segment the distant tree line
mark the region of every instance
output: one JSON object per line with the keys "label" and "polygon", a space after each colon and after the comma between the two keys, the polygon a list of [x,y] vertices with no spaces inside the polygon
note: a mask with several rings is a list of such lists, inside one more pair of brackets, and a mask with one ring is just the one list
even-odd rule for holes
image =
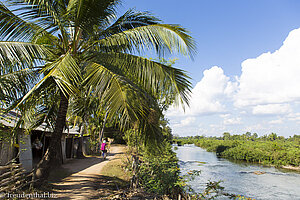
{"label": "distant tree line", "polygon": [[195,144],[195,145],[205,149],[210,152],[216,152],[217,155],[221,157],[230,159],[239,160],[258,163],[265,165],[272,165],[278,167],[292,165],[290,166],[300,167],[300,135],[295,135],[288,138],[282,137],[284,136],[279,136],[275,133],[273,133],[259,137],[256,133],[252,133],[248,132],[244,134],[240,135],[232,135],[226,131],[221,137],[192,136],[186,137],[178,137],[174,138],[173,142],[179,145],[188,144]]}

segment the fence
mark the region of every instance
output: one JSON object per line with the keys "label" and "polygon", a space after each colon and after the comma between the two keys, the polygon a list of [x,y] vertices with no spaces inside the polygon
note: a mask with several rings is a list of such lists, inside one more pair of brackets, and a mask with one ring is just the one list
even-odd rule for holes
{"label": "fence", "polygon": [[0,193],[6,192],[4,193],[9,193],[20,190],[26,186],[27,186],[34,181],[29,180],[32,175],[32,173],[28,174],[25,173],[25,169],[20,165],[22,164],[18,164],[11,162],[6,165],[0,166]]}

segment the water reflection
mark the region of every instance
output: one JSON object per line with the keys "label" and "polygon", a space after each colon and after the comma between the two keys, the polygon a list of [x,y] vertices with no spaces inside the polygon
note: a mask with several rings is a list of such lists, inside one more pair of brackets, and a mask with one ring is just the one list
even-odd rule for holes
{"label": "water reflection", "polygon": [[222,180],[221,186],[225,186],[225,191],[229,193],[240,194],[257,199],[296,199],[300,199],[300,174],[298,172],[270,167],[266,167],[254,164],[250,164],[243,162],[233,162],[222,158],[218,158],[214,153],[206,151],[193,145],[187,145],[183,146],[179,146],[177,150],[175,150],[180,161],[180,164],[183,174],[191,170],[201,170],[201,175],[189,183],[195,191],[200,192],[204,190],[207,180],[216,181]]}

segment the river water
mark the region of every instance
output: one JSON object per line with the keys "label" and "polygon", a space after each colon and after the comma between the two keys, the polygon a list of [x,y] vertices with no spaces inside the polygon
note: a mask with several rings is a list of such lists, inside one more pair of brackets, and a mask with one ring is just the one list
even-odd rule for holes
{"label": "river water", "polygon": [[[180,167],[183,174],[191,170],[201,170],[201,174],[189,183],[196,192],[201,192],[203,191],[208,180],[215,181],[222,180],[221,186],[225,187],[225,192],[241,195],[259,200],[283,200],[287,199],[292,200],[300,200],[300,173],[298,172],[279,169],[272,167],[265,167],[258,165],[239,162],[239,163],[229,161],[229,160],[217,157],[215,153],[207,152],[202,148],[191,145],[186,145],[184,146],[179,146],[177,150],[175,150],[180,161]],[[265,174],[257,175],[252,172],[259,171],[265,172]]]}

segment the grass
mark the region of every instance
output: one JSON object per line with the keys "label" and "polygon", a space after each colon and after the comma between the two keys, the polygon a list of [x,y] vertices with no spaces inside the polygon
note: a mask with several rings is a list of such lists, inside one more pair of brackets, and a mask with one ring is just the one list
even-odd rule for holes
{"label": "grass", "polygon": [[125,156],[123,154],[120,159],[113,160],[107,163],[102,169],[102,175],[111,177],[115,177],[119,179],[121,179],[127,182],[130,181],[131,176],[129,172],[124,169],[124,166],[123,161],[125,158]]}

